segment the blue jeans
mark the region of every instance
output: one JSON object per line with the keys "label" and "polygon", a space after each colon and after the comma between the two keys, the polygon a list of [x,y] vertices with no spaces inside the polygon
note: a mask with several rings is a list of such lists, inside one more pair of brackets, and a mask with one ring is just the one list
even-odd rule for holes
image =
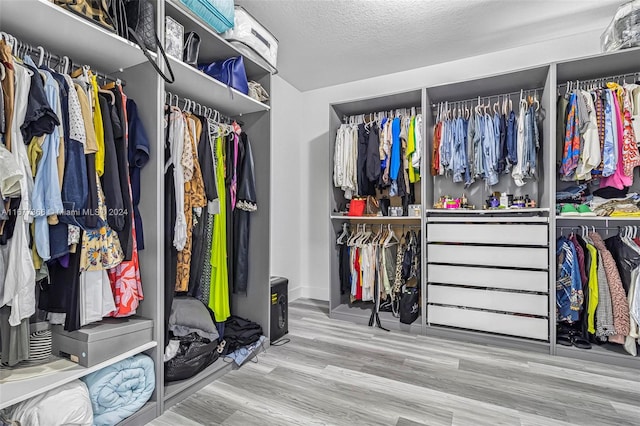
{"label": "blue jeans", "polygon": [[580,200],[584,193],[587,188],[587,184],[579,184],[581,185],[576,185],[568,187],[556,192],[556,201]]}

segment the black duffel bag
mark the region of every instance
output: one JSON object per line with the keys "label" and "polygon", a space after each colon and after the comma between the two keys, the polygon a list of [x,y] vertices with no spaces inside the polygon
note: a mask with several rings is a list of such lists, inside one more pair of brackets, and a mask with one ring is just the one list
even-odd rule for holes
{"label": "black duffel bag", "polygon": [[169,382],[172,381],[183,380],[192,377],[200,372],[217,360],[220,355],[217,350],[218,340],[210,341],[202,337],[195,333],[192,333],[180,338],[180,345],[177,353],[175,357],[165,363],[165,381]]}

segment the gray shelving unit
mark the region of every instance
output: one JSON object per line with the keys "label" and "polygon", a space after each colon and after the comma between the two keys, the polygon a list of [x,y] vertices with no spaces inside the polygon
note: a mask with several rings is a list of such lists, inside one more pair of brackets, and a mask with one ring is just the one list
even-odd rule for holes
{"label": "gray shelving unit", "polygon": [[[556,80],[554,86],[577,80],[582,81],[639,72],[640,54],[640,49],[635,48],[610,53],[606,53],[555,64],[556,70]],[[597,231],[605,238],[616,235],[618,226],[630,225],[635,226],[640,226],[639,218],[611,217],[566,217],[556,216],[553,208],[554,226],[550,241],[554,254],[556,249],[556,238],[562,233],[566,234],[569,229],[577,229],[582,225],[611,229]],[[640,368],[640,357],[633,357],[625,352],[621,345],[607,344],[601,346],[593,345],[589,350],[555,345],[554,351],[557,355],[622,366]],[[556,187],[563,188],[570,184],[559,180],[555,165],[558,160],[554,149],[552,153],[552,169],[555,175],[552,181],[554,192]],[[634,175],[634,183],[628,192],[640,192],[640,180],[636,171]],[[555,118],[557,111],[555,101],[550,116]],[[550,135],[555,135],[555,120]],[[555,143],[555,136],[550,137]]]}
{"label": "gray shelving unit", "polygon": [[[72,364],[68,370],[34,379],[2,385],[0,407],[8,406],[88,374],[119,359],[143,352],[155,361],[156,388],[149,402],[120,425],[143,425],[161,415],[165,410],[233,369],[233,365],[220,360],[191,379],[165,384],[163,359],[164,323],[164,205],[165,199],[164,176],[164,108],[166,91],[217,110],[244,123],[243,128],[249,135],[254,156],[258,210],[251,214],[249,289],[246,295],[231,295],[231,313],[248,318],[260,324],[268,338],[270,319],[269,243],[270,235],[270,166],[271,116],[269,103],[261,103],[233,90],[191,67],[171,59],[177,79],[173,85],[165,84],[136,45],[77,16],[46,0],[0,0],[0,29],[34,46],[41,45],[48,51],[71,57],[75,64],[87,64],[99,71],[126,80],[125,93],[136,101],[152,146],[150,160],[143,170],[140,209],[145,231],[145,248],[139,254],[144,297],[137,315],[154,320],[153,341],[141,342],[139,348],[121,354],[95,368],[84,368]],[[164,39],[165,16],[170,16],[185,26],[185,31],[196,31],[201,37],[201,60],[205,62],[240,55],[238,51],[183,7],[178,0],[155,1],[156,27],[160,40]],[[270,93],[271,89],[270,71],[245,56],[245,65],[249,79],[257,81]],[[23,19],[26,10],[29,14],[28,22]]]}
{"label": "gray shelving unit", "polygon": [[[347,222],[353,225],[364,223],[373,226],[384,226],[388,223],[396,228],[396,235],[400,235],[398,230],[412,228],[422,231],[421,235],[425,234],[425,229],[424,213],[419,217],[351,217],[338,213],[347,201],[342,190],[333,186],[331,181],[330,202],[331,212],[329,218],[329,241],[331,241],[330,256],[330,317],[367,325],[371,314],[370,304],[363,308],[357,305],[350,306],[349,295],[341,294],[340,287],[338,256],[338,247],[334,244],[337,234],[341,229],[343,223]],[[329,105],[330,123],[330,164],[333,171],[333,155],[337,131],[346,116],[414,107],[420,107],[424,118],[425,94],[424,89],[419,88],[411,91],[390,94],[385,96],[359,99],[344,103]],[[423,333],[426,324],[425,307],[423,303],[420,317],[412,324],[408,325],[402,323],[389,312],[379,312],[382,326],[389,329],[402,330],[417,334]],[[422,212],[424,212],[426,195],[426,175],[427,171],[425,159],[428,147],[423,138],[421,170],[421,181],[415,185],[416,204],[422,205]],[[421,282],[421,291],[424,295],[425,270],[423,263]],[[390,205],[400,205],[399,197],[392,197]],[[429,130],[423,118],[422,134]],[[424,239],[421,240],[423,253],[425,249]]]}
{"label": "gray shelving unit", "polygon": [[[584,225],[614,228],[607,235],[617,234],[615,228],[626,224],[640,226],[640,220],[631,218],[571,218],[555,217],[555,189],[567,184],[557,180],[555,150],[557,85],[568,80],[585,80],[639,72],[640,50],[636,48],[488,76],[468,81],[446,82],[430,87],[337,104],[329,105],[330,123],[330,163],[332,171],[336,132],[343,116],[417,105],[421,91],[425,141],[421,193],[423,215],[419,225],[423,235],[422,284],[423,306],[420,320],[409,327],[399,324],[395,318],[382,317],[383,326],[410,332],[482,344],[509,347],[623,366],[640,367],[640,357],[632,357],[615,345],[594,346],[590,351],[556,345],[555,266],[556,235],[563,229]],[[540,131],[541,147],[538,160],[539,178],[520,188],[515,187],[511,178],[504,178],[491,190],[532,196],[538,201],[537,209],[496,211],[478,209],[473,211],[446,211],[432,209],[434,202],[442,195],[460,195],[464,192],[471,203],[479,207],[489,194],[481,182],[467,190],[445,177],[429,175],[435,111],[431,109],[441,101],[450,102],[488,96],[498,101],[498,95],[521,90],[536,89],[545,116]],[[329,220],[330,250],[330,317],[367,325],[370,311],[348,306],[346,297],[340,294],[338,255],[334,239],[343,222],[379,224],[399,219],[351,218],[332,213]],[[494,251],[497,257],[482,262],[460,261],[455,257],[465,250],[475,255],[484,255],[484,251]],[[330,206],[333,210],[344,201],[342,191],[331,184]],[[517,229],[517,235],[526,234],[528,239],[516,242],[511,238]],[[635,179],[632,191],[640,192],[640,179]],[[512,96],[516,109],[519,94]],[[447,246],[455,250],[455,254],[447,252]]]}

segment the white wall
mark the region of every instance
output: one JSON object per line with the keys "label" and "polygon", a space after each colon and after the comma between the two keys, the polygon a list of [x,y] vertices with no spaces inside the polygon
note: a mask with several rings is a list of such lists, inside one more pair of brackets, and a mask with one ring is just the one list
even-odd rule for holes
{"label": "white wall", "polygon": [[271,89],[272,120],[271,167],[271,251],[270,255],[271,275],[282,276],[289,278],[289,296],[291,300],[300,297],[302,279],[301,268],[303,251],[300,231],[303,222],[299,210],[300,196],[303,192],[300,179],[301,139],[302,93],[277,75],[272,78]]}
{"label": "white wall", "polygon": [[[272,247],[281,250],[279,233],[291,228],[290,223],[299,221],[300,239],[299,252],[295,252],[295,259],[300,261],[299,265],[294,265],[285,259],[273,264],[285,271],[298,274],[302,287],[301,296],[325,300],[329,299],[329,246],[334,243],[329,240],[329,191],[332,180],[329,165],[329,104],[335,103],[476,78],[534,66],[551,62],[595,54],[599,52],[599,38],[601,31],[597,30],[559,39],[417,69],[319,89],[302,93],[303,115],[301,122],[300,138],[295,140],[300,156],[299,168],[292,163],[287,165],[287,171],[279,170],[282,164],[276,157],[272,168],[278,176],[274,174],[272,184],[275,192],[291,185],[298,187],[300,199],[292,203],[300,208],[301,218],[277,214],[282,208],[274,198]],[[278,144],[291,145],[291,132],[287,125],[274,119],[274,146],[278,151],[287,150]],[[292,117],[300,116],[290,107],[285,111],[280,111],[278,107],[274,107],[274,113],[289,123]],[[272,257],[282,259],[282,254],[272,251]],[[293,112],[293,116],[285,117],[286,111]],[[300,97],[289,95],[297,101]],[[288,136],[283,137],[281,130]],[[425,45],[425,49],[434,48]]]}

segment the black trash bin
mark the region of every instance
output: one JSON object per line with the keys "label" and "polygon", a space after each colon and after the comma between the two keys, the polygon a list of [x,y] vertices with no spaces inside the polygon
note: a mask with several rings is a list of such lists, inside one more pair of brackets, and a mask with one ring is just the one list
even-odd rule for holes
{"label": "black trash bin", "polygon": [[273,276],[270,278],[271,292],[271,310],[270,333],[270,342],[272,343],[278,340],[288,333],[288,278]]}

